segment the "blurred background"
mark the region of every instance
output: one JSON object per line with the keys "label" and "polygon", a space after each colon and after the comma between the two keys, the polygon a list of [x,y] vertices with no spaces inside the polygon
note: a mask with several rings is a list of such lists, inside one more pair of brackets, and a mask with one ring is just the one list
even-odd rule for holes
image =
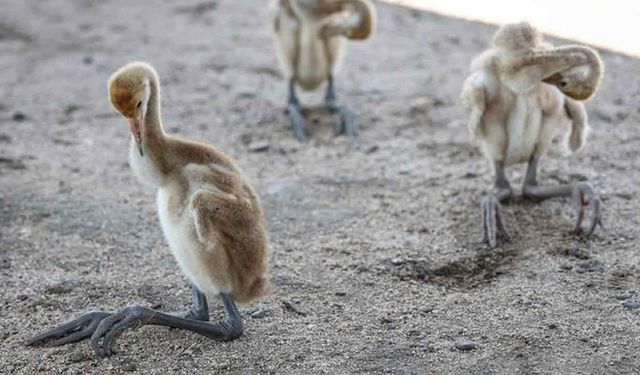
{"label": "blurred background", "polygon": [[523,0],[516,3],[502,0],[486,0],[482,1],[466,0],[383,0],[391,3],[426,10],[466,19],[500,24],[518,21],[527,21],[538,27],[546,33],[559,37],[570,39],[640,57],[640,42],[638,38],[640,34],[640,2],[623,0],[591,1],[570,0],[566,1],[548,0]]}

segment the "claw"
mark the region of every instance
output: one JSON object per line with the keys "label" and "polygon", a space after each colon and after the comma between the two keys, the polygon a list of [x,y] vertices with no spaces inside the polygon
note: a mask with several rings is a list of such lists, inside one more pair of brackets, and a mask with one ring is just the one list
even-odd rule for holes
{"label": "claw", "polygon": [[296,138],[297,138],[301,141],[307,141],[307,136],[305,130],[305,122],[300,109],[299,105],[293,104],[289,104],[287,107],[287,111],[290,123],[290,126]]}
{"label": "claw", "polygon": [[351,138],[356,138],[358,134],[358,126],[354,112],[348,107],[339,103],[334,100],[329,100],[326,104],[328,109],[333,113],[338,113],[339,117],[339,121],[334,124],[334,136],[345,134]]}
{"label": "claw", "polygon": [[96,311],[92,311],[82,315],[46,332],[36,335],[24,341],[24,343],[27,346],[48,344],[50,346],[58,346],[82,340],[89,337],[94,331],[100,322],[111,314],[106,312]]}
{"label": "claw", "polygon": [[[587,182],[583,182],[575,185],[572,196],[577,209],[577,215],[576,224],[573,232],[576,234],[583,234],[588,238],[593,234],[598,224],[603,230],[602,219],[602,214],[601,210],[602,206],[602,201],[591,185]],[[585,217],[585,208],[590,207],[589,220],[586,231],[581,227]]]}
{"label": "claw", "polygon": [[501,236],[505,241],[510,242],[511,238],[510,234],[506,227],[500,204],[498,200],[492,193],[483,198],[481,206],[483,214],[483,242],[488,243],[491,248],[497,247],[497,242],[498,236]]}
{"label": "claw", "polygon": [[340,121],[343,131],[349,138],[353,138],[357,137],[358,133],[358,126],[355,115],[347,106],[342,106],[340,110]]}
{"label": "claw", "polygon": [[116,353],[115,346],[117,339],[126,329],[137,325],[146,323],[152,318],[155,313],[151,310],[138,306],[129,306],[103,320],[95,331],[91,337],[91,343],[98,356],[108,357]]}

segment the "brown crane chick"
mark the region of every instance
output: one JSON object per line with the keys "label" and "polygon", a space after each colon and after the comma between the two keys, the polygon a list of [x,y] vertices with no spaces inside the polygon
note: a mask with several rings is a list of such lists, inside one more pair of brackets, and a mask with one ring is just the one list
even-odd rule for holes
{"label": "brown crane chick", "polygon": [[[45,344],[57,346],[89,338],[98,355],[108,356],[114,353],[114,345],[118,337],[128,328],[146,324],[158,325],[189,330],[211,338],[229,340],[239,337],[244,331],[243,322],[235,304],[249,302],[265,294],[268,288],[266,276],[267,236],[262,208],[257,195],[232,160],[212,146],[179,138],[165,133],[160,116],[160,86],[157,72],[147,63],[133,62],[117,70],[108,80],[108,92],[111,105],[129,121],[131,133],[129,163],[134,173],[141,181],[157,188],[157,207],[161,226],[170,248],[180,267],[191,283],[193,302],[190,311],[178,313],[163,313],[139,306],[129,306],[115,313],[96,311],[87,313],[57,327],[27,340],[26,345]],[[219,295],[224,303],[227,318],[210,324],[207,298]]]}
{"label": "brown crane chick", "polygon": [[[470,110],[469,128],[472,135],[481,145],[486,156],[493,164],[496,175],[494,192],[486,195],[482,202],[484,239],[492,247],[496,246],[498,235],[510,239],[501,210],[500,202],[506,202],[512,197],[513,192],[504,170],[505,166],[526,162],[528,166],[523,187],[523,195],[525,199],[541,200],[553,197],[573,197],[577,212],[577,221],[573,231],[591,236],[597,225],[602,226],[601,210],[602,202],[593,187],[587,182],[556,186],[539,186],[537,182],[537,167],[540,157],[545,154],[558,130],[569,124],[570,130],[567,138],[569,150],[576,152],[584,146],[589,127],[583,101],[594,95],[603,75],[603,65],[597,52],[589,47],[573,45],[555,48],[544,41],[540,32],[527,23],[507,25],[498,30],[489,49],[478,56],[471,64],[471,72],[463,86],[461,99]],[[587,206],[590,210],[590,217],[585,232],[582,228]]]}
{"label": "brown crane chick", "polygon": [[345,39],[362,40],[369,38],[375,29],[376,15],[373,5],[367,0],[274,0],[273,5],[273,27],[278,49],[278,55],[284,73],[288,79],[288,96],[287,111],[293,133],[299,140],[306,140],[305,123],[302,115],[300,102],[296,94],[296,85],[307,91],[316,89],[326,82],[325,104],[330,111],[339,115],[340,120],[334,127],[334,135],[346,134],[350,137],[356,137],[358,132],[356,117],[351,109],[337,101],[335,92],[333,75],[343,54]]}

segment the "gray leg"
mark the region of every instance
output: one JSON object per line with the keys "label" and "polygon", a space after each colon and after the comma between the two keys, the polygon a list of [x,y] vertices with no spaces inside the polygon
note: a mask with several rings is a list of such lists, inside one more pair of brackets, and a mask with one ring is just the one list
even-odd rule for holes
{"label": "gray leg", "polygon": [[58,346],[79,341],[91,337],[101,322],[113,313],[98,311],[92,311],[79,316],[79,317],[64,323],[55,328],[38,335],[32,337],[24,341],[26,346],[39,345]]}
{"label": "gray leg", "polygon": [[243,323],[234,301],[230,295],[223,293],[221,294],[227,317],[221,321],[213,323],[176,316],[159,312],[140,306],[131,306],[123,309],[116,313],[97,311],[87,313],[44,333],[31,337],[25,341],[25,345],[36,345],[47,344],[51,346],[57,346],[82,340],[90,337],[95,350],[100,356],[109,356],[115,352],[113,348],[116,340],[127,328],[149,324],[189,330],[203,335],[207,337],[223,340],[232,340],[242,335],[244,328]]}
{"label": "gray leg", "polygon": [[171,315],[184,318],[205,321],[209,321],[209,314],[208,305],[205,294],[200,291],[194,286],[192,286],[192,305],[189,311],[183,312],[171,313]]}
{"label": "gray leg", "polygon": [[334,113],[338,113],[340,118],[339,122],[334,125],[334,134],[336,135],[345,134],[354,139],[358,133],[358,129],[356,117],[352,110],[345,105],[338,102],[336,97],[333,77],[330,73],[328,77],[328,82],[325,97],[325,102],[329,110]]}
{"label": "gray leg", "polygon": [[182,318],[159,312],[140,306],[130,306],[104,319],[91,337],[91,343],[99,356],[111,356],[114,352],[114,346],[117,339],[126,329],[143,325],[156,325],[188,330],[205,336],[209,338],[227,341],[235,339],[242,335],[244,327],[241,317],[233,299],[230,295],[223,293],[221,295],[226,313],[225,319],[214,323]]}
{"label": "gray leg", "polygon": [[295,90],[295,78],[290,78],[289,82],[288,93],[288,102],[286,111],[288,114],[289,119],[291,128],[294,134],[299,140],[303,141],[307,140],[305,129],[305,124],[301,109],[300,103],[297,97]]}
{"label": "gray leg", "polygon": [[506,227],[505,222],[500,203],[508,200],[512,195],[512,191],[504,169],[504,165],[502,161],[495,161],[496,181],[495,180],[494,192],[486,194],[482,201],[483,237],[483,242],[488,243],[491,248],[497,246],[497,240],[499,235],[508,242],[510,239],[510,235]]}
{"label": "gray leg", "polygon": [[[595,190],[588,182],[580,182],[576,184],[570,184],[555,186],[538,186],[537,181],[536,174],[539,157],[533,156],[529,162],[523,190],[523,196],[528,199],[538,200],[542,200],[555,197],[571,197],[577,210],[577,220],[573,232],[579,234],[584,232],[588,238],[592,235],[597,225],[603,227],[601,210],[602,206],[602,202]],[[582,230],[582,225],[585,215],[585,207],[591,207],[591,212],[590,219],[588,223],[587,230]]]}

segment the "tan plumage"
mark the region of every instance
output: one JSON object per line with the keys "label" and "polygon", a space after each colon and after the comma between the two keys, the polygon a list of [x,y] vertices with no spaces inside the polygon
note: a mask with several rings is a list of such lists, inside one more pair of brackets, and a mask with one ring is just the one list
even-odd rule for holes
{"label": "tan plumage", "polygon": [[477,57],[471,64],[471,73],[465,82],[462,90],[461,99],[471,112],[469,127],[472,135],[479,140],[492,160],[503,161],[506,165],[528,161],[532,155],[540,156],[546,152],[559,126],[570,122],[571,128],[568,145],[573,152],[584,146],[588,129],[587,115],[582,102],[594,94],[601,80],[603,67],[597,52],[587,46],[566,46],[555,48],[544,42],[540,33],[527,23],[505,25],[495,34],[492,47]]}
{"label": "tan plumage", "polygon": [[376,19],[375,10],[369,0],[274,0],[273,5],[273,28],[276,38],[281,65],[287,77],[294,77],[297,84],[305,90],[312,90],[320,86],[335,69],[343,53],[345,39],[361,40],[369,38],[375,29]]}
{"label": "tan plumage", "polygon": [[[568,148],[575,152],[584,146],[589,128],[586,110],[581,100],[585,100],[595,93],[603,74],[603,65],[596,51],[586,46],[565,46],[556,48],[544,42],[541,34],[528,23],[506,25],[498,30],[489,49],[478,56],[471,64],[471,73],[463,85],[461,99],[470,110],[469,129],[472,135],[481,145],[487,157],[492,163],[496,178],[493,192],[486,195],[482,202],[482,215],[484,239],[490,246],[496,246],[499,235],[508,240],[510,236],[499,204],[510,199],[513,194],[504,166],[526,162],[528,166],[522,189],[524,198],[536,200],[572,196],[578,213],[574,233],[584,233],[589,237],[598,225],[602,226],[601,213],[602,202],[591,185],[585,182],[555,186],[540,186],[537,181],[537,171],[539,158],[545,154],[558,130],[568,125],[571,129],[567,138]],[[592,213],[585,232],[582,227],[587,205]]]}
{"label": "tan plumage", "polygon": [[[258,197],[242,173],[231,159],[213,147],[205,144],[181,139],[164,132],[160,117],[160,88],[158,76],[154,69],[148,64],[137,62],[124,66],[112,75],[108,83],[110,102],[116,110],[129,119],[132,127],[132,139],[130,153],[130,165],[139,179],[158,188],[158,210],[163,231],[173,253],[185,274],[198,289],[210,296],[223,292],[231,294],[237,302],[248,302],[265,294],[268,288],[267,273],[267,237],[262,209]],[[140,134],[138,143],[137,130]]]}

